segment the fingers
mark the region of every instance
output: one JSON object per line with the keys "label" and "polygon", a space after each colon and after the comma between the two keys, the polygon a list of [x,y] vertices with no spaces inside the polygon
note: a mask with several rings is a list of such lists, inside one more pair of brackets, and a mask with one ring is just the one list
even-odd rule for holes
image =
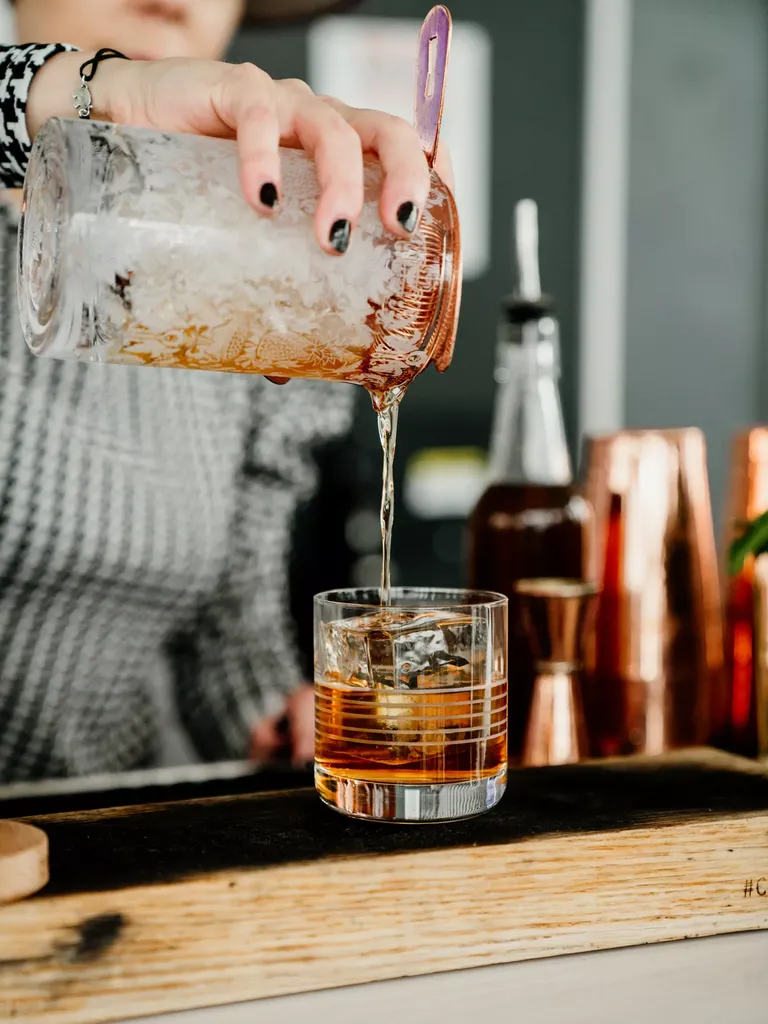
{"label": "fingers", "polygon": [[224,94],[222,118],[235,128],[239,142],[243,191],[253,207],[266,215],[274,211],[280,201],[280,144],[298,146],[314,158],[321,192],[315,216],[315,232],[319,243],[326,252],[341,256],[347,251],[364,203],[364,152],[379,157],[384,173],[379,213],[384,227],[394,235],[406,239],[416,230],[427,200],[430,186],[429,170],[415,130],[405,120],[380,112],[354,109],[334,100],[315,96],[304,82],[292,81],[275,82],[254,65],[241,65],[231,71]]}
{"label": "fingers", "polygon": [[243,64],[232,73],[235,79],[234,96],[231,101],[232,111],[239,147],[242,189],[247,201],[262,214],[270,215],[279,203],[281,173],[279,151],[281,132],[273,80],[267,74],[253,65]]}
{"label": "fingers", "polygon": [[278,715],[258,722],[251,733],[250,757],[252,761],[263,764],[270,761],[278,751],[290,744],[292,761],[297,766],[303,766],[313,761],[314,757],[315,724],[314,715],[314,694],[313,687],[309,685],[302,685],[291,695],[286,703],[285,710]]}
{"label": "fingers", "polygon": [[291,696],[288,705],[288,714],[292,752],[292,760],[295,765],[302,766],[314,760],[315,726],[314,703],[314,688],[308,685],[304,685]]}
{"label": "fingers", "polygon": [[415,129],[402,119],[382,112],[345,108],[347,121],[357,132],[364,150],[378,156],[384,172],[384,180],[379,209],[381,219],[386,230],[405,239],[416,230],[431,187],[429,169]]}
{"label": "fingers", "polygon": [[315,159],[320,190],[320,197],[315,216],[315,232],[321,246],[328,252],[335,255],[343,255],[348,249],[353,231],[362,211],[364,198],[363,158],[360,137],[344,117],[330,105],[310,92],[302,90],[297,91],[294,87],[287,105],[286,119],[283,123],[298,145]]}
{"label": "fingers", "polygon": [[251,735],[250,758],[254,762],[263,764],[270,761],[278,750],[285,745],[285,736],[279,729],[280,715],[259,722],[254,728]]}

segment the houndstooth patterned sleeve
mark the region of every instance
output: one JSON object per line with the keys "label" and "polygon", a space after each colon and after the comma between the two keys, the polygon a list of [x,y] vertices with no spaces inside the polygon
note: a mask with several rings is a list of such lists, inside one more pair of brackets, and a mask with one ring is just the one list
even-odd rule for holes
{"label": "houndstooth patterned sleeve", "polygon": [[31,148],[26,119],[26,106],[31,85],[35,75],[47,61],[60,53],[76,51],[76,47],[63,44],[31,44],[26,46],[0,47],[0,187],[10,189],[22,187]]}
{"label": "houndstooth patterned sleeve", "polygon": [[289,611],[288,567],[294,515],[299,504],[311,497],[317,479],[311,448],[347,432],[352,422],[355,387],[316,381],[293,381],[283,389],[260,381],[256,407],[243,470],[227,568],[217,593],[185,635],[176,638],[170,652],[175,681],[176,703],[185,728],[199,755],[208,761],[246,756],[252,727],[262,718],[279,712],[287,695],[303,681],[296,653],[293,624]]}

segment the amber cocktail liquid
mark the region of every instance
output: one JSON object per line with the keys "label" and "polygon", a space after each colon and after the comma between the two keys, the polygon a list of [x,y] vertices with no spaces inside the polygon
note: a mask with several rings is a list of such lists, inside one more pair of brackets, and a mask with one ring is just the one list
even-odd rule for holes
{"label": "amber cocktail liquid", "polygon": [[394,821],[450,820],[480,813],[497,804],[505,788],[507,764],[506,735],[507,713],[506,635],[508,606],[502,596],[484,593],[393,589],[391,606],[381,607],[379,590],[333,592],[318,596],[315,603],[316,785],[323,801],[351,816]]}

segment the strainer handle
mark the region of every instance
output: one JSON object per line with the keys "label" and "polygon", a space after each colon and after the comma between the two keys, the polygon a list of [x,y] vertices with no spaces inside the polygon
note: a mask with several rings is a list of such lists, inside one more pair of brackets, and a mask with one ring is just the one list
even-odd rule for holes
{"label": "strainer handle", "polygon": [[430,168],[434,166],[439,142],[452,33],[452,19],[449,10],[442,4],[433,8],[427,16],[422,27],[419,42],[416,81],[415,110],[415,125]]}

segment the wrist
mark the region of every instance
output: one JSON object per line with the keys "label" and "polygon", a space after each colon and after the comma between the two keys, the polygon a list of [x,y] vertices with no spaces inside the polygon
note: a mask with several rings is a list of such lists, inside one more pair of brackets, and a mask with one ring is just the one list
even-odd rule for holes
{"label": "wrist", "polygon": [[[59,54],[47,62],[36,75],[29,92],[27,107],[27,126],[30,138],[34,138],[44,123],[52,117],[76,118],[77,114],[72,97],[81,85],[81,67],[95,56],[95,52],[72,52]],[[122,59],[110,59],[100,64],[93,80],[88,85],[93,103],[90,118],[97,120],[126,122],[129,118],[130,104],[125,101],[130,92],[128,82],[134,70],[133,62]]]}
{"label": "wrist", "polygon": [[26,110],[27,126],[30,139],[34,139],[43,124],[52,117],[68,117],[74,114],[72,96],[80,81],[79,68],[90,55],[78,52],[60,53],[48,61],[36,74],[29,91]]}
{"label": "wrist", "polygon": [[125,124],[131,121],[131,106],[130,99],[132,87],[131,83],[135,77],[137,64],[130,60],[117,58],[105,61],[99,65],[96,75],[89,85],[93,101],[91,119]]}

